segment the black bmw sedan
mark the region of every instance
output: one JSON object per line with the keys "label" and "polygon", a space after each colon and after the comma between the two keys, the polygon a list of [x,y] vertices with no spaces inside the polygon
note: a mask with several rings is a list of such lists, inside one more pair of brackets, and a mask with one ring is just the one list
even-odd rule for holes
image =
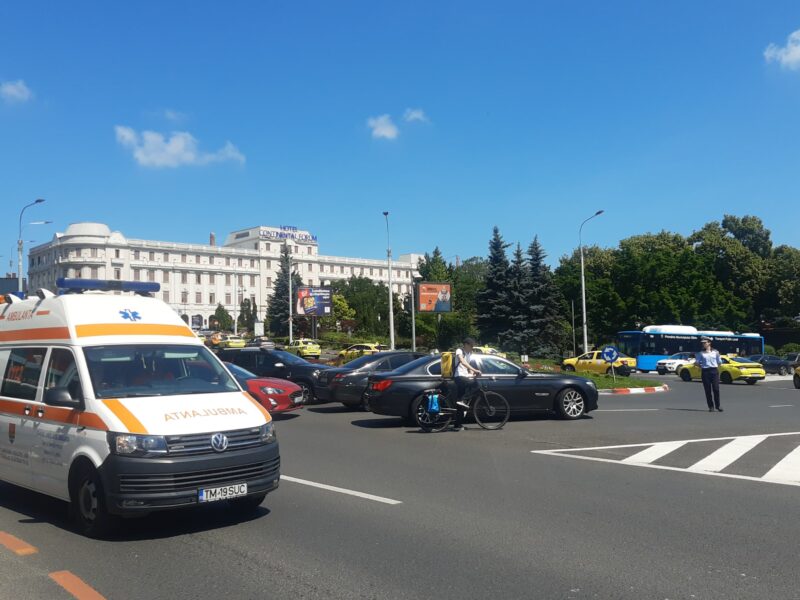
{"label": "black bmw sedan", "polygon": [[423,353],[408,351],[388,351],[359,357],[340,367],[326,370],[322,376],[327,380],[328,393],[330,401],[339,402],[350,408],[363,407],[364,395],[367,389],[368,378],[371,374],[392,371],[412,361],[428,355]]}
{"label": "black bmw sedan", "polygon": [[783,359],[773,355],[763,354],[748,356],[751,361],[759,363],[763,366],[766,373],[785,375],[792,373],[793,369],[792,363],[785,359]]}
{"label": "black bmw sedan", "polygon": [[[500,393],[508,400],[512,415],[538,411],[550,411],[565,419],[577,419],[598,407],[598,391],[593,381],[575,375],[532,373],[503,358],[487,355],[473,355],[472,364],[482,372],[482,381],[486,383],[486,389]],[[437,387],[442,383],[441,372],[441,356],[430,355],[416,360],[388,373],[374,373],[369,378],[369,385],[365,395],[365,402],[369,410],[376,414],[402,417],[412,422],[418,406],[423,400],[423,390]]]}

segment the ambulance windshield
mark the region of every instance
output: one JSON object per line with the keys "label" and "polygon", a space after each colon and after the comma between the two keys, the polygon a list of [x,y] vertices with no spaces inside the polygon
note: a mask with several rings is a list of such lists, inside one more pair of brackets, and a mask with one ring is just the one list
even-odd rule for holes
{"label": "ambulance windshield", "polygon": [[144,344],[130,345],[86,347],[84,351],[95,398],[114,398],[202,394],[237,391],[239,387],[227,371],[204,346]]}

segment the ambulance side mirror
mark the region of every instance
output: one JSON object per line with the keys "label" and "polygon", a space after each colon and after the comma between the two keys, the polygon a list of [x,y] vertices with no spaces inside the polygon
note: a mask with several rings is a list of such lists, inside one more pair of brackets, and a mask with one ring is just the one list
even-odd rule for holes
{"label": "ambulance side mirror", "polygon": [[46,405],[60,407],[75,409],[84,409],[84,403],[82,399],[74,399],[71,394],[68,388],[64,387],[54,387],[46,390],[44,397],[44,402]]}

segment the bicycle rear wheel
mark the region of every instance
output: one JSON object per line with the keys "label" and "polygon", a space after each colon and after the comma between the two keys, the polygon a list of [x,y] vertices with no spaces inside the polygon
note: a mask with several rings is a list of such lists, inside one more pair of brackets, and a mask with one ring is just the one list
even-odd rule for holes
{"label": "bicycle rear wheel", "polygon": [[[414,415],[417,424],[424,432],[437,432],[442,431],[448,427],[452,419],[452,414],[444,405],[440,411],[435,413],[428,411],[428,394],[424,393],[417,398]],[[440,397],[440,404],[446,402],[445,397]]]}
{"label": "bicycle rear wheel", "polygon": [[484,429],[493,430],[501,428],[506,424],[510,415],[510,408],[507,400],[501,395],[495,392],[482,390],[480,394],[476,397],[472,410],[473,416],[478,424]]}

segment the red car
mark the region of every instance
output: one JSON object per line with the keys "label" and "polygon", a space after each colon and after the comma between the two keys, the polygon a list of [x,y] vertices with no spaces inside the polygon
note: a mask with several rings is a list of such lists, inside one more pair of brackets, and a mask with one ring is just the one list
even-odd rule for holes
{"label": "red car", "polygon": [[290,381],[282,379],[260,377],[232,363],[225,362],[226,367],[238,382],[244,388],[272,414],[284,413],[302,408],[303,402],[303,393],[301,387]]}

